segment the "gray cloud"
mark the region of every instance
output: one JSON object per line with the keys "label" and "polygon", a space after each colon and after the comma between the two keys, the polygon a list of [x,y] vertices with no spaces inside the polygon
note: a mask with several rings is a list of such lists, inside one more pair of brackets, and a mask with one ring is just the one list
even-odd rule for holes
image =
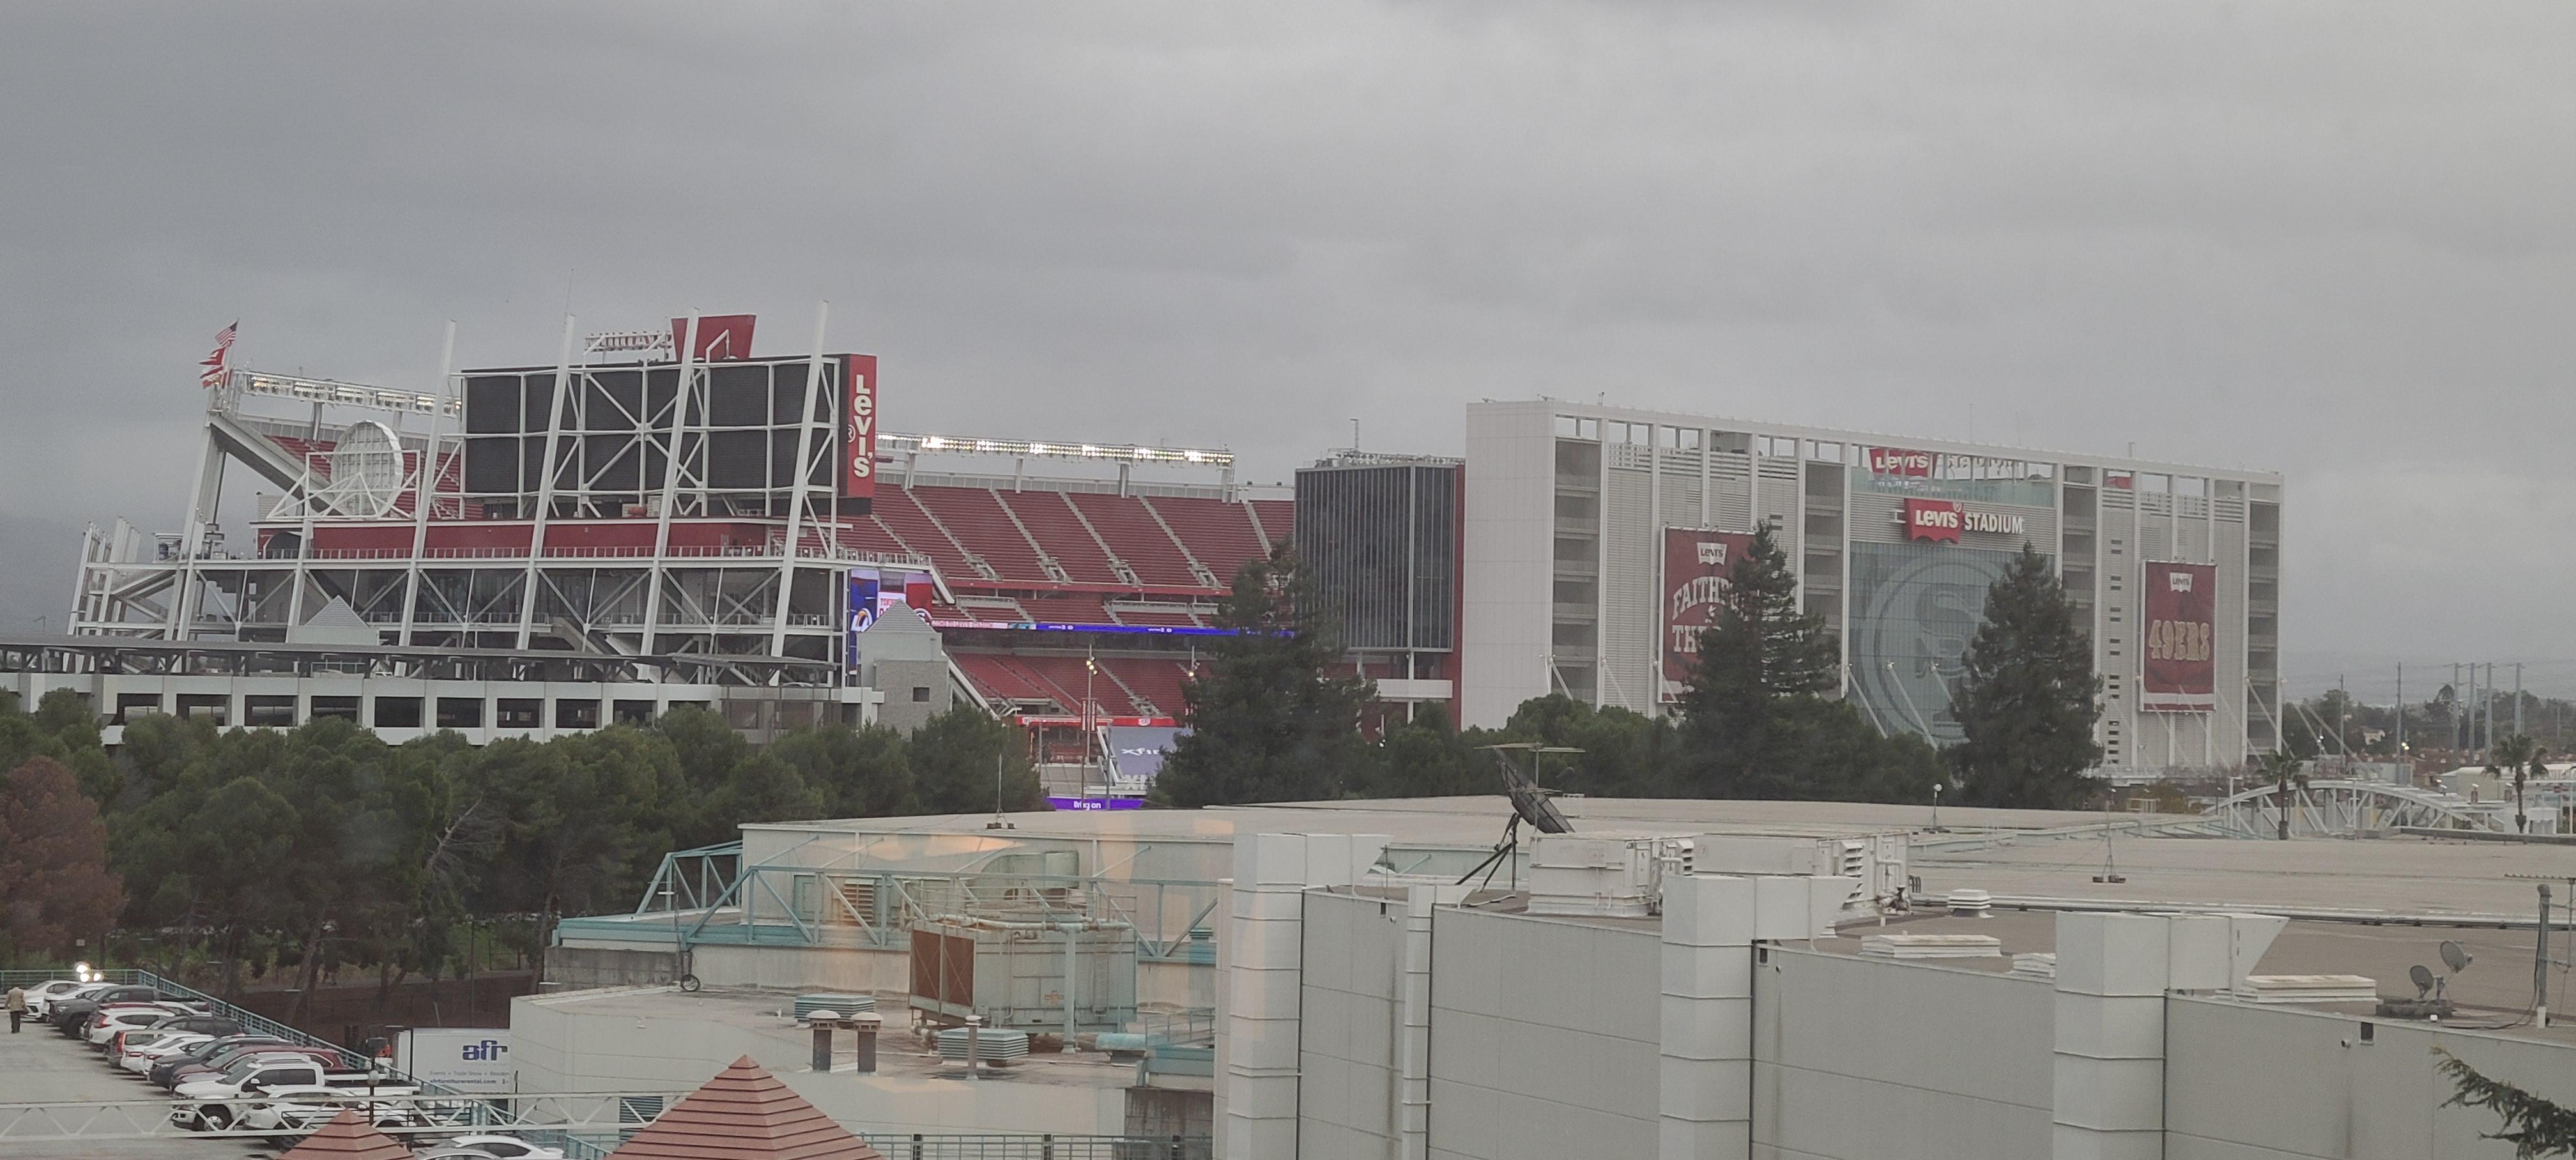
{"label": "gray cloud", "polygon": [[[2564,5],[2022,3],[1057,5],[992,6],[16,5],[0,20],[0,339],[13,354],[0,469],[0,621],[55,610],[70,575],[65,523],[176,517],[194,450],[192,363],[236,315],[247,364],[394,383],[430,377],[443,319],[457,318],[468,364],[550,358],[565,303],[597,327],[637,325],[692,307],[755,310],[792,342],[827,297],[839,342],[883,354],[890,427],[1232,444],[1265,480],[1345,438],[1353,415],[1370,445],[1454,452],[1463,401],[1541,393],[1949,436],[2272,468],[2292,473],[2283,618],[2295,669],[2478,656],[2576,659],[2576,629],[2545,615],[2555,575],[2576,564],[2555,458],[2576,413],[2561,380],[2571,360],[2576,101],[2559,58],[2576,18]],[[2538,674],[2576,689],[2574,662]]]}

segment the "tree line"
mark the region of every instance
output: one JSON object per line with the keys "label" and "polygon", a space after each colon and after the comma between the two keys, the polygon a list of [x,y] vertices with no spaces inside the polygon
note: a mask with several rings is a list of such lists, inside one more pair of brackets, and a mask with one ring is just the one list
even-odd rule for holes
{"label": "tree line", "polygon": [[1732,565],[1714,622],[1703,631],[1689,681],[1673,713],[1652,717],[1617,707],[1597,708],[1558,693],[1527,701],[1501,728],[1455,730],[1438,707],[1369,735],[1367,682],[1337,672],[1342,652],[1287,547],[1242,567],[1220,609],[1220,623],[1240,631],[1211,644],[1203,676],[1184,690],[1191,732],[1179,740],[1157,779],[1156,797],[1178,806],[1332,798],[1490,794],[1500,787],[1489,745],[1525,741],[1582,750],[1545,771],[1549,788],[1600,796],[1928,802],[1943,784],[1951,801],[2008,807],[2074,808],[2097,793],[2099,690],[2090,643],[2047,559],[2026,545],[1987,592],[1983,623],[1968,646],[1951,705],[1965,738],[1941,751],[1913,733],[1885,734],[1839,696],[1838,648],[1821,616],[1798,608],[1795,576],[1768,527]]}
{"label": "tree line", "polygon": [[117,929],[121,958],[230,992],[273,969],[294,969],[306,995],[324,970],[343,964],[377,971],[383,987],[413,973],[436,979],[459,971],[477,935],[538,966],[559,916],[630,908],[667,851],[730,841],[744,822],[1037,808],[1043,794],[1013,730],[969,704],[937,716],[909,735],[884,727],[806,727],[758,748],[709,710],[680,708],[649,725],[474,747],[452,732],[391,746],[352,722],[321,718],[291,730],[216,729],[210,722],[152,715],[132,720],[111,756],[83,699],[58,689],[29,711],[0,696],[0,885],[0,962],[54,963],[89,956]]}

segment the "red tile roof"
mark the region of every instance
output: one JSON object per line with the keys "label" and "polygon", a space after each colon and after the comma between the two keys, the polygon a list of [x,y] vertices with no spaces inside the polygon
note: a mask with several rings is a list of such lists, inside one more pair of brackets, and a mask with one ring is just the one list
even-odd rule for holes
{"label": "red tile roof", "polygon": [[353,1109],[344,1110],[310,1137],[281,1155],[280,1160],[412,1160],[414,1153],[371,1125]]}
{"label": "red tile roof", "polygon": [[611,1160],[883,1160],[880,1153],[834,1122],[745,1055],[611,1152]]}

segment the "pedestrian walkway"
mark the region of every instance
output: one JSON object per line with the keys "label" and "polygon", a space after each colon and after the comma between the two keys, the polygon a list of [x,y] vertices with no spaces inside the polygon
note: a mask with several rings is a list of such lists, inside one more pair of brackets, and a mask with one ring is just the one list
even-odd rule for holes
{"label": "pedestrian walkway", "polygon": [[[167,1099],[165,1093],[140,1079],[108,1067],[95,1051],[42,1025],[29,1023],[21,1033],[10,1036],[0,1024],[0,1105],[70,1105]],[[229,1160],[257,1155],[242,1142],[176,1139],[86,1140],[39,1144],[0,1138],[0,1155],[10,1160],[88,1160],[179,1160],[183,1158]],[[19,1117],[15,1109],[0,1111],[0,1133]]]}

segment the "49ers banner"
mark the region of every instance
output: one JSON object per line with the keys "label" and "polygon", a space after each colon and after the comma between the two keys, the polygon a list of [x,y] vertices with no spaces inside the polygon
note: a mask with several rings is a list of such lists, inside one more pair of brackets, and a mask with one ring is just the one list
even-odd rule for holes
{"label": "49ers banner", "polygon": [[2144,563],[2144,629],[2140,709],[2159,712],[2209,712],[2215,709],[2215,608],[2217,583],[2214,565],[2161,562]]}
{"label": "49ers banner", "polygon": [[1753,538],[1751,534],[1667,527],[1664,534],[1663,573],[1663,700],[1674,701],[1688,680],[1697,654],[1700,632],[1715,622],[1729,567],[1747,551]]}

